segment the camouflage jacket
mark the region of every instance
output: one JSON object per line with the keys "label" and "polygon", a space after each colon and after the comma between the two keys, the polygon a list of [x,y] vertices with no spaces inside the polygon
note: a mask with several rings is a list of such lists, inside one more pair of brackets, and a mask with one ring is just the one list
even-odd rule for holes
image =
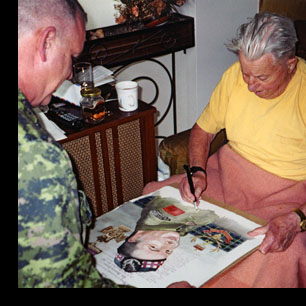
{"label": "camouflage jacket", "polygon": [[68,154],[48,133],[40,124],[30,104],[19,90],[18,95],[18,287],[72,287],[76,288],[83,287],[120,287],[110,280],[103,278],[98,272],[93,264],[91,256],[82,243],[81,234],[91,217],[86,206],[86,196],[79,197],[76,181]]}

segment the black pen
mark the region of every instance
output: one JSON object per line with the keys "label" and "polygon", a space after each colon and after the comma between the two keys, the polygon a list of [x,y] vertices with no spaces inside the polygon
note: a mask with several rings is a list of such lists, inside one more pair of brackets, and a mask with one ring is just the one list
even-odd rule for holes
{"label": "black pen", "polygon": [[197,203],[195,195],[195,190],[194,185],[192,180],[192,176],[189,166],[185,165],[183,166],[187,174],[187,177],[190,188],[191,193],[194,195],[194,199],[193,204],[194,204],[194,208],[197,209]]}

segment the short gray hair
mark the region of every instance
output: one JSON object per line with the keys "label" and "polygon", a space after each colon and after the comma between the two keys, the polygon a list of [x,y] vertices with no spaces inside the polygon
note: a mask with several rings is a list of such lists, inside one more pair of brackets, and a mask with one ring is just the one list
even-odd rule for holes
{"label": "short gray hair", "polygon": [[87,16],[84,10],[77,0],[18,0],[18,38],[24,34],[34,30],[39,27],[42,22],[48,18],[54,20],[58,24],[68,24],[74,22],[78,13],[84,22],[85,24],[87,21]]}
{"label": "short gray hair", "polygon": [[264,55],[270,53],[274,56],[274,59],[279,60],[295,57],[295,46],[298,39],[295,30],[293,21],[286,17],[278,15],[274,13],[265,12],[256,14],[248,23],[243,24],[238,28],[236,37],[228,44],[225,45],[229,50],[237,54],[241,51],[249,60],[256,60],[260,58]]}

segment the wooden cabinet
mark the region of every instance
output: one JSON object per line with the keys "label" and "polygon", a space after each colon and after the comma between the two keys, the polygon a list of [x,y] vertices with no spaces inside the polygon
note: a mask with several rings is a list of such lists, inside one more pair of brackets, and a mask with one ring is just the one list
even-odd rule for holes
{"label": "wooden cabinet", "polygon": [[157,179],[157,160],[155,146],[154,119],[155,108],[145,103],[139,101],[139,107],[136,111],[130,112],[123,112],[118,109],[117,101],[107,102],[107,109],[111,114],[101,123],[95,126],[87,125],[81,130],[77,132],[65,129],[68,137],[69,138],[59,141],[67,151],[71,158],[80,188],[85,192],[93,209],[95,216],[99,216],[105,213],[128,200],[132,199],[141,195],[144,185],[149,182]]}

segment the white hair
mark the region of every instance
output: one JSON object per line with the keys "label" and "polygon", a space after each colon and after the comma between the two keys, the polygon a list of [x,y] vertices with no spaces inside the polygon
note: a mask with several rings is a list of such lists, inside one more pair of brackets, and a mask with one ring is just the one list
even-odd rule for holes
{"label": "white hair", "polygon": [[61,25],[60,29],[64,30],[66,25],[75,21],[78,12],[85,24],[87,20],[87,16],[82,7],[77,0],[18,0],[18,39],[24,34],[34,30],[38,28],[42,22],[46,21],[51,19],[56,25]]}
{"label": "white hair", "polygon": [[249,22],[241,25],[237,31],[237,37],[225,46],[231,51],[237,54],[241,51],[250,60],[256,60],[269,53],[277,60],[294,57],[295,53],[295,47],[297,40],[296,32],[295,30],[293,21],[286,17],[281,16],[274,13],[265,12],[256,14]]}

